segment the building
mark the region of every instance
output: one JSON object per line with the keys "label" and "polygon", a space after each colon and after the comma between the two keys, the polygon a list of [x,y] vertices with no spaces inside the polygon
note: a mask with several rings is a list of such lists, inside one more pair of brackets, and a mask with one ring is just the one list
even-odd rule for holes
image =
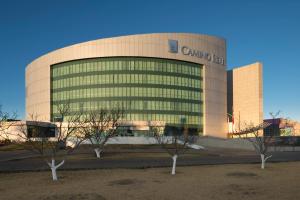
{"label": "building", "polygon": [[30,138],[49,138],[50,140],[56,136],[56,128],[55,124],[47,122],[31,121],[11,120],[2,123],[3,127],[0,131],[1,134],[0,141],[6,139],[18,141],[25,141],[27,137]]}
{"label": "building", "polygon": [[276,118],[274,119],[266,119],[263,121],[270,123],[271,125],[265,128],[264,131],[264,135],[269,136],[300,136],[300,123],[296,121],[282,118]]}
{"label": "building", "polygon": [[240,67],[237,67],[227,72],[227,109],[229,117],[230,124],[229,128],[229,132],[237,132],[241,131],[250,126],[257,126],[263,122],[263,95],[262,64],[258,62],[252,64]]}
{"label": "building", "polygon": [[[227,137],[228,132],[227,113],[227,80],[226,57],[226,43],[224,39],[207,35],[180,33],[160,33],[156,34],[145,34],[125,36],[90,41],[73,45],[53,51],[38,58],[28,65],[26,69],[26,115],[37,115],[41,121],[53,121],[57,116],[57,105],[69,102],[72,112],[80,111],[84,113],[103,108],[112,108],[118,106],[124,107],[126,114],[124,121],[132,132],[141,132],[149,130],[149,126],[156,122],[160,122],[166,126],[180,127],[184,122],[192,133],[217,137]],[[251,111],[261,113],[262,105]],[[255,89],[261,90],[255,84]],[[244,108],[240,107],[241,114]],[[252,98],[260,98],[258,95]],[[252,117],[257,117],[255,113]],[[246,121],[248,116],[244,116]]]}

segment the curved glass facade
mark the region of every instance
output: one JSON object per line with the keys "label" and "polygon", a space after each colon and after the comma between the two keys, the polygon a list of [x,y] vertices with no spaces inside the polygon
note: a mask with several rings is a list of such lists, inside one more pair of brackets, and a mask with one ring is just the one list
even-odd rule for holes
{"label": "curved glass facade", "polygon": [[97,110],[103,108],[111,108],[116,106],[120,106],[124,107],[126,116],[124,120],[164,121],[168,124],[175,126],[181,124],[180,119],[184,116],[188,125],[202,132],[203,120],[203,113],[202,66],[198,64],[181,61],[156,58],[134,57],[110,57],[108,58],[96,58],[72,61],[56,64],[51,66],[51,119],[58,116],[56,105],[62,103],[70,103],[71,113],[80,111],[87,114],[92,110]]}

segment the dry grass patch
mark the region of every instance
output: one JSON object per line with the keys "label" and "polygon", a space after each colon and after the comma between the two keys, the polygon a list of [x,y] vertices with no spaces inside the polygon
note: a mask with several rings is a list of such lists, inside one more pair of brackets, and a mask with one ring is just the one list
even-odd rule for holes
{"label": "dry grass patch", "polygon": [[268,163],[266,170],[261,170],[259,164],[197,166],[193,167],[178,167],[178,173],[174,176],[170,175],[171,168],[133,169],[124,169],[72,171],[59,171],[60,179],[56,182],[51,181],[51,172],[32,172],[22,173],[0,174],[0,186],[1,198],[7,200],[12,200],[17,199],[21,200],[56,199],[85,199],[90,200],[97,199],[101,200],[106,199],[120,199],[124,200],[147,199],[152,199],[179,200],[185,199],[226,200],[237,200],[241,199],[246,200],[267,200],[300,199],[300,192],[297,186],[300,181],[300,162],[291,162],[287,163]]}
{"label": "dry grass patch", "polygon": [[78,194],[57,194],[51,195],[44,197],[45,196],[40,196],[40,199],[43,200],[106,200],[105,198],[98,194],[94,193],[82,193]]}
{"label": "dry grass patch", "polygon": [[228,175],[226,176],[241,177],[257,177],[257,174],[249,172],[231,172],[226,174]]}

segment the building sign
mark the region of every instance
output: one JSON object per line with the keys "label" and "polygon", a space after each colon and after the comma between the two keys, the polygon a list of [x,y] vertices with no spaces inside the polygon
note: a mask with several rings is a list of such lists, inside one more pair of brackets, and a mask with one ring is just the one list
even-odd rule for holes
{"label": "building sign", "polygon": [[[180,49],[180,52],[184,55],[195,57],[196,57],[207,60],[207,61],[216,63],[217,64],[225,65],[225,61],[223,57],[217,56],[217,55],[202,51],[190,48],[191,47],[186,46],[182,46]],[[178,45],[178,41],[176,40],[168,40],[169,48],[169,52],[172,53],[178,53],[179,46]]]}

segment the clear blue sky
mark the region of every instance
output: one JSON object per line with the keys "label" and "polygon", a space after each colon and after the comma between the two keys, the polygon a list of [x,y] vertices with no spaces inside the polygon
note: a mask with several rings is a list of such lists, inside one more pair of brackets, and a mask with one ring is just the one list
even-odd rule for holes
{"label": "clear blue sky", "polygon": [[261,0],[237,1],[229,0],[219,1],[159,0],[140,1],[112,0],[108,1],[100,0],[91,1],[85,0],[52,0],[46,1],[38,0],[34,1],[30,0],[0,0],[0,103],[6,111],[17,111],[20,119],[24,117],[25,109],[25,66],[34,59],[50,51],[69,45],[99,38],[131,34],[161,32],[182,32],[201,33],[219,36],[227,39],[227,63],[229,69],[238,66],[258,61],[262,62],[264,66],[264,113],[267,118],[270,111],[282,110],[284,116],[300,120],[300,4],[298,0],[273,1]]}

